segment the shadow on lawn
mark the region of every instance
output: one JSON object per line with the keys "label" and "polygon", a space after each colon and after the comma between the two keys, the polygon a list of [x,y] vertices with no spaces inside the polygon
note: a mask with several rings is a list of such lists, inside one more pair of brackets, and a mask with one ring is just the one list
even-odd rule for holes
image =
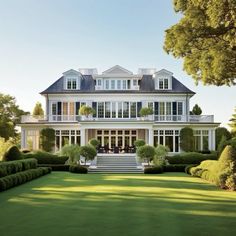
{"label": "shadow on lawn", "polygon": [[[235,193],[224,192],[213,186],[182,174],[178,175],[173,174],[156,176],[142,175],[79,175],[67,173],[54,173],[50,176],[44,177],[8,191],[0,195],[0,216],[2,220],[0,227],[1,232],[7,229],[8,235],[20,235],[25,228],[32,227],[31,235],[94,235],[98,236],[103,235],[163,235],[173,236],[196,235],[234,235],[236,231],[234,227],[236,213],[236,198]],[[17,222],[17,209],[25,213],[21,215],[21,224],[12,225],[12,221]],[[11,217],[2,217],[6,215]]]}

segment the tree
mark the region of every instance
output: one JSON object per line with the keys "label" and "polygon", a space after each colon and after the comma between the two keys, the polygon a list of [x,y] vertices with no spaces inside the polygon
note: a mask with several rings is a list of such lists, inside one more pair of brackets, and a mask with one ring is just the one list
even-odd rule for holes
{"label": "tree", "polygon": [[18,105],[16,105],[16,101],[15,98],[9,95],[5,95],[1,93],[0,94],[0,136],[8,140],[10,137],[15,138],[17,137],[17,133],[15,129],[16,124],[20,122],[21,116],[24,115],[29,114],[28,112],[24,112],[24,111],[20,109]]}
{"label": "tree", "polygon": [[231,127],[231,132],[234,134],[236,131],[236,107],[234,110],[235,113],[233,114],[231,119],[230,120],[229,126]]}
{"label": "tree", "polygon": [[191,112],[190,110],[190,115],[201,115],[202,113],[202,109],[197,105],[199,104],[195,104],[192,110]]}
{"label": "tree", "polygon": [[82,115],[86,116],[87,118],[90,114],[91,116],[94,112],[94,109],[88,106],[84,105],[79,109],[79,114]]}
{"label": "tree", "polygon": [[146,145],[139,147],[137,150],[137,154],[138,156],[141,160],[145,160],[146,159],[148,163],[149,166],[150,161],[153,160],[153,159],[155,155],[155,148],[153,146],[147,145]]}
{"label": "tree", "polygon": [[89,160],[94,160],[94,158],[95,158],[97,154],[96,149],[91,145],[90,144],[80,147],[80,155],[84,157],[85,159],[85,164],[86,166],[86,161]]}
{"label": "tree", "polygon": [[193,151],[194,147],[194,139],[193,132],[192,128],[188,127],[185,127],[180,130],[180,146],[182,150],[186,152],[190,152]]}
{"label": "tree", "polygon": [[69,159],[67,161],[68,164],[73,165],[71,164],[76,164],[77,160],[78,162],[80,158],[80,149],[79,145],[74,144],[70,145],[66,144],[68,145],[63,146],[61,150],[61,154],[69,157]]}
{"label": "tree", "polygon": [[145,145],[145,143],[146,145],[145,140],[141,139],[137,139],[134,143],[135,147],[138,148]]}
{"label": "tree", "polygon": [[228,0],[223,1],[219,0],[174,0],[174,7],[175,11],[183,15],[179,22],[166,30],[164,49],[167,53],[172,55],[177,58],[183,58],[184,62],[183,68],[188,74],[192,76],[197,83],[201,80],[204,84],[221,86],[224,85],[231,85],[235,84],[236,74],[236,27],[235,23],[236,13],[236,1]]}
{"label": "tree", "polygon": [[40,131],[40,145],[43,150],[47,152],[51,152],[55,144],[55,130],[51,128],[45,128]]}
{"label": "tree", "polygon": [[42,107],[42,104],[39,102],[37,102],[33,110],[33,116],[37,117],[38,116],[44,116],[44,111]]}
{"label": "tree", "polygon": [[153,109],[150,107],[144,107],[140,109],[140,113],[139,111],[141,117],[147,117],[148,115],[152,115],[153,113]]}
{"label": "tree", "polygon": [[229,131],[224,127],[218,127],[217,129],[216,127],[215,134],[215,143],[216,147],[215,145],[216,150],[217,150],[220,143],[224,135],[225,139],[225,141],[231,139],[231,135]]}

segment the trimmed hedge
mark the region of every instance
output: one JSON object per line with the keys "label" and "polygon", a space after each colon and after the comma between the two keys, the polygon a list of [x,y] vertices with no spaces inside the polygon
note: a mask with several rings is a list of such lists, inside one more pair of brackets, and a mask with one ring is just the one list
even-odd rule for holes
{"label": "trimmed hedge", "polygon": [[202,161],[207,160],[217,160],[217,154],[215,153],[208,154],[204,154],[193,152],[188,152],[190,153],[185,153],[172,156],[166,157],[166,158],[170,164],[200,164]]}
{"label": "trimmed hedge", "polygon": [[0,192],[3,191],[4,191],[15,186],[17,186],[27,182],[31,180],[47,174],[51,172],[51,168],[45,167],[40,167],[36,169],[31,169],[13,174],[0,178]]}
{"label": "trimmed hedge", "polygon": [[60,156],[45,152],[41,151],[37,151],[37,152],[28,153],[24,154],[22,154],[24,158],[34,158],[38,160],[38,164],[58,164],[63,165],[67,161],[69,157],[65,156]]}
{"label": "trimmed hedge", "polygon": [[21,153],[18,148],[18,147],[14,145],[14,146],[9,147],[9,148],[3,156],[2,160],[5,161],[13,161],[22,159]]}
{"label": "trimmed hedge", "polygon": [[13,174],[23,171],[25,171],[31,169],[36,169],[37,167],[37,160],[32,158],[31,159],[21,160],[6,162],[1,162],[0,165],[0,177],[4,177]]}
{"label": "trimmed hedge", "polygon": [[72,165],[69,167],[69,171],[72,173],[88,174],[86,173],[88,173],[88,169],[86,167],[79,165]]}
{"label": "trimmed hedge", "polygon": [[165,172],[185,172],[185,168],[189,165],[187,164],[170,164],[172,165],[167,165],[163,166],[164,173]]}
{"label": "trimmed hedge", "polygon": [[217,185],[224,189],[236,190],[236,150],[233,146],[227,145],[229,146],[226,146],[220,157],[218,161],[217,161],[212,160],[204,161],[199,165],[195,167],[193,167],[189,169],[189,173],[193,176],[202,178]]}
{"label": "trimmed hedge", "polygon": [[161,166],[156,166],[152,167],[145,167],[144,170],[144,174],[159,174],[163,173],[163,167]]}
{"label": "trimmed hedge", "polygon": [[69,171],[69,165],[54,164],[40,164],[37,166],[42,167],[49,167],[53,170],[51,171]]}

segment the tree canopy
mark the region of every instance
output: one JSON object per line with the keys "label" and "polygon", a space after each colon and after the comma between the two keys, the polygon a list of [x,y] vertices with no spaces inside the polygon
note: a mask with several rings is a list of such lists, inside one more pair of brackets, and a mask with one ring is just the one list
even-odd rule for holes
{"label": "tree canopy", "polygon": [[206,85],[215,85],[219,86],[226,85],[233,85],[236,81],[236,37],[236,0],[174,0],[174,7],[175,11],[183,15],[179,22],[168,29],[166,31],[164,46],[164,50],[177,58],[184,58],[184,69],[197,83],[201,81]]}
{"label": "tree canopy", "polygon": [[234,110],[235,113],[233,114],[231,119],[230,120],[229,126],[231,127],[231,131],[234,132],[236,132],[236,107]]}
{"label": "tree canopy", "polygon": [[192,110],[191,112],[190,110],[190,115],[201,115],[202,114],[202,110],[199,105],[198,107],[198,104],[195,104]]}
{"label": "tree canopy", "polygon": [[39,102],[38,101],[35,105],[34,109],[33,110],[33,116],[44,116],[44,111],[42,107],[42,104]]}
{"label": "tree canopy", "polygon": [[17,133],[15,128],[16,124],[20,122],[20,119],[22,115],[28,114],[28,112],[24,112],[24,111],[20,109],[18,105],[16,105],[16,101],[14,97],[9,95],[7,95],[0,93],[0,136],[6,139],[7,141],[10,137],[15,138],[17,135]]}

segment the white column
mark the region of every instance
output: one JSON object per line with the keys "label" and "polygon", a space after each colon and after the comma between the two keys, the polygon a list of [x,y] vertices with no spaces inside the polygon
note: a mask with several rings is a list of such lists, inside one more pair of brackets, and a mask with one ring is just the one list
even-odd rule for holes
{"label": "white column", "polygon": [[26,136],[25,138],[26,133],[25,129],[21,128],[21,146],[22,150],[24,148],[26,148]]}
{"label": "white column", "polygon": [[148,144],[152,146],[153,146],[153,129],[149,129],[148,132]]}
{"label": "white column", "polygon": [[85,137],[86,139],[85,134],[85,129],[80,129],[80,135],[81,139],[80,137],[81,141],[81,146],[84,146],[85,144]]}
{"label": "white column", "polygon": [[215,150],[215,129],[213,129],[212,132],[212,150]]}

